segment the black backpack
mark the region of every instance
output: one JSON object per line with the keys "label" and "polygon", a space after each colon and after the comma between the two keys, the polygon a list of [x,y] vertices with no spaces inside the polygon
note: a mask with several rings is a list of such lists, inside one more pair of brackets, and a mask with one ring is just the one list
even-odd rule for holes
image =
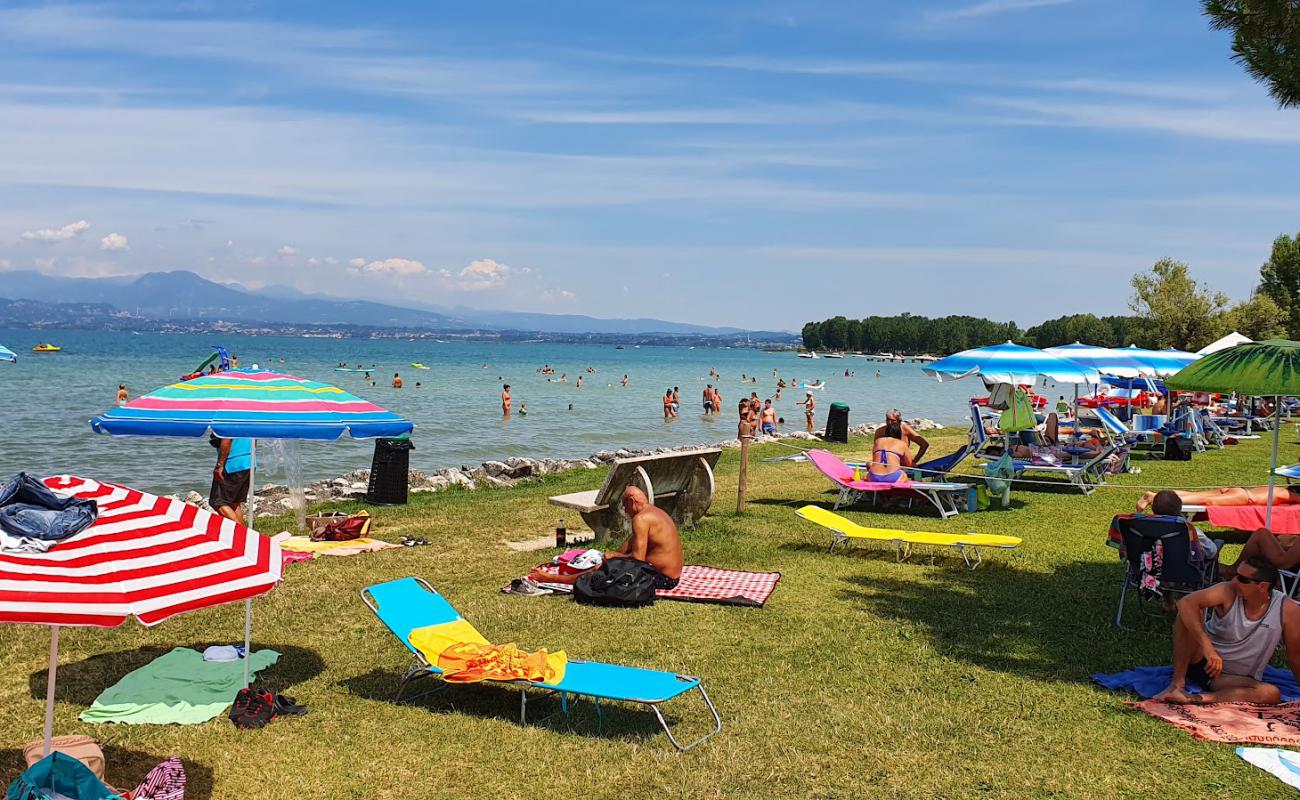
{"label": "black backpack", "polygon": [[655,579],[658,574],[656,569],[648,563],[630,558],[618,558],[605,561],[600,567],[578,577],[574,585],[574,597],[577,602],[595,605],[626,607],[639,607],[653,604],[655,597]]}
{"label": "black backpack", "polygon": [[1167,439],[1165,443],[1165,460],[1170,461],[1191,461],[1193,456],[1194,444],[1190,439],[1182,436],[1176,436]]}

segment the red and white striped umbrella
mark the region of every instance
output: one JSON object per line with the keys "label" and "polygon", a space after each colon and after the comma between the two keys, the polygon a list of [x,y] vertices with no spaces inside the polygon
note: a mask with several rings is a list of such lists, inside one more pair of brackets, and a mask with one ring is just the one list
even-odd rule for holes
{"label": "red and white striped umbrella", "polygon": [[[45,724],[45,755],[50,751],[60,626],[116,627],[132,616],[148,627],[181,613],[253,598],[267,592],[281,580],[282,560],[279,545],[244,526],[181,501],[158,497],[119,485],[65,475],[44,478],[45,485],[56,492],[94,500],[99,510],[95,523],[43,553],[0,553],[0,622],[50,625],[52,630]],[[248,645],[252,610],[246,610],[245,641]]]}
{"label": "red and white striped umbrella", "polygon": [[57,492],[95,500],[100,511],[96,523],[44,553],[0,553],[0,621],[68,626],[118,626],[132,615],[148,627],[181,613],[251,598],[266,593],[280,580],[282,565],[278,544],[230,520],[178,500],[162,498],[126,487],[72,476],[57,476],[44,479],[45,485]]}

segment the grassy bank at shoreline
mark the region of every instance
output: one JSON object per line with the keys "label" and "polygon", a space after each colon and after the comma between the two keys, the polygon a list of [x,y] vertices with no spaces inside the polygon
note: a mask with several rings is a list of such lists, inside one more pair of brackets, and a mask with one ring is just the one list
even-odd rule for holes
{"label": "grassy bank at shoreline", "polygon": [[[1266,478],[1267,440],[1198,455],[1191,463],[1140,462],[1144,472],[1115,479],[1088,498],[1063,486],[1016,489],[1012,507],[941,521],[929,510],[847,512],[855,520],[880,527],[1015,534],[1026,541],[1013,555],[997,553],[973,573],[948,554],[896,564],[891,551],[857,547],[828,556],[826,533],[792,514],[801,504],[832,501],[828,482],[807,464],[761,463],[761,457],[790,452],[777,444],[755,448],[746,514],[734,514],[738,454],[723,453],[713,514],[684,536],[688,562],[784,573],[776,592],[763,610],[662,602],[638,611],[581,607],[563,599],[505,597],[498,587],[552,552],[516,553],[502,543],[547,535],[561,516],[546,496],[598,486],[605,470],[573,472],[503,490],[459,490],[414,496],[406,508],[372,508],[378,537],[395,541],[405,532],[429,538],[431,546],[289,565],[282,586],[254,605],[254,642],[285,654],[262,682],[312,707],[307,718],[277,721],[263,731],[237,731],[223,718],[193,727],[87,726],[75,719],[100,690],[169,647],[237,641],[242,631],[242,605],[185,615],[148,630],[133,622],[114,630],[68,629],[63,634],[55,733],[87,732],[108,744],[109,778],[132,786],[154,762],[177,753],[191,772],[191,798],[621,797],[715,798],[824,797],[1283,797],[1291,790],[1236,758],[1231,746],[1205,743],[1124,707],[1124,697],[1092,686],[1089,674],[1168,661],[1168,619],[1130,607],[1127,632],[1112,626],[1121,566],[1103,540],[1111,515],[1132,509],[1143,485],[1251,485]],[[517,694],[488,686],[456,687],[404,707],[389,702],[409,659],[357,597],[362,586],[407,575],[424,576],[492,640],[564,649],[574,656],[701,675],[725,722],[723,732],[689,754],[676,755],[646,711],[610,704],[599,737],[589,702],[551,727],[519,727]],[[21,766],[20,746],[40,736],[49,634],[43,627],[0,626],[9,677],[1,684],[0,775],[6,782]],[[704,731],[704,709],[684,697],[665,708],[685,736]],[[938,452],[954,449],[962,434],[954,430],[933,436]],[[277,518],[258,527],[269,534],[289,523]],[[839,450],[860,455],[867,447],[857,439]],[[1281,459],[1296,461],[1297,445],[1286,443]]]}

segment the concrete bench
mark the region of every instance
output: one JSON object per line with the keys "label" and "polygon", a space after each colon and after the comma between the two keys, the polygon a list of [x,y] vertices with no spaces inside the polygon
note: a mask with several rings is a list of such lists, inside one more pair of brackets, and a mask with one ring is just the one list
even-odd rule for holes
{"label": "concrete bench", "polygon": [[598,489],[550,497],[549,504],[576,511],[593,531],[597,542],[605,542],[615,530],[630,532],[630,523],[622,512],[619,501],[624,490],[629,486],[636,486],[644,491],[651,503],[667,512],[680,527],[693,527],[709,510],[715,489],[713,469],[722,453],[717,447],[619,459],[611,464],[604,484]]}

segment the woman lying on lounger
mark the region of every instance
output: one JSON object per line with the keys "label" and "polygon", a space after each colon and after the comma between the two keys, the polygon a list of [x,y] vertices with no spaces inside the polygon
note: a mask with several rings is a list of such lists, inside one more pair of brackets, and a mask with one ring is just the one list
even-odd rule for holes
{"label": "woman lying on lounger", "polygon": [[[1256,487],[1228,487],[1204,491],[1176,491],[1184,505],[1221,506],[1240,506],[1255,505],[1264,506],[1268,504],[1268,486],[1258,486]],[[1279,486],[1274,487],[1273,505],[1300,504],[1300,486]],[[1137,510],[1140,514],[1147,510],[1155,496],[1155,492],[1148,492],[1138,501]]]}

